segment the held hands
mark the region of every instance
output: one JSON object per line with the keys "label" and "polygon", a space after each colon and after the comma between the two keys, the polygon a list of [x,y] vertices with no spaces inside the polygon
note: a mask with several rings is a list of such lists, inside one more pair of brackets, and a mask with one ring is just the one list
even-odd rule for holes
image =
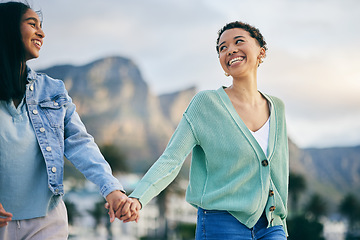
{"label": "held hands", "polygon": [[123,221],[125,223],[129,222],[134,221],[137,223],[138,223],[140,216],[139,211],[140,211],[142,207],[141,204],[138,199],[132,198],[128,198],[131,200],[131,204],[130,204],[127,209],[125,205],[123,208],[122,215],[119,219]]}
{"label": "held hands", "polygon": [[[106,199],[107,203],[105,204],[105,208],[109,210],[109,215],[111,224],[115,220],[115,216],[116,217],[126,223],[127,222],[135,221],[138,222],[139,218],[139,212],[141,208],[140,202],[136,199],[132,198],[128,198],[125,194],[118,190],[116,190],[107,195]],[[12,214],[6,211],[0,202],[0,227],[7,226],[8,222],[12,220]]]}
{"label": "held hands", "polygon": [[110,222],[113,222],[115,219],[115,217],[124,222],[124,223],[134,221],[138,222],[139,218],[139,210],[141,209],[141,205],[139,201],[137,199],[129,198],[123,193],[120,191],[113,191],[106,197],[107,203],[105,204],[105,208],[109,210]]}
{"label": "held hands", "polygon": [[8,212],[7,213],[0,202],[0,227],[3,227],[7,225],[10,220],[11,222],[12,214]]}

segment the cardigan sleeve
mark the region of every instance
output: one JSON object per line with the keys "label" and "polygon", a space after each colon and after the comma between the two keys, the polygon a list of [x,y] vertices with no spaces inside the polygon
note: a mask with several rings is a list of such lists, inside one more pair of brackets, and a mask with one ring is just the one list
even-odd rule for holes
{"label": "cardigan sleeve", "polygon": [[156,161],[137,185],[135,189],[130,195],[130,197],[139,199],[139,200],[144,207],[150,200],[156,196],[172,182],[178,174],[186,158],[197,143],[197,141],[193,133],[191,126],[184,115],[169,142],[165,150],[158,160]]}

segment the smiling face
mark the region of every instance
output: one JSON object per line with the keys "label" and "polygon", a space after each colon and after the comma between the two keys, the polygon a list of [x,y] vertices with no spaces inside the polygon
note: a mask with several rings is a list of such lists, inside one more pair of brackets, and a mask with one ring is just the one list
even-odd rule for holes
{"label": "smiling face", "polygon": [[233,28],[227,30],[223,32],[219,39],[218,49],[219,51],[219,60],[222,67],[225,72],[235,77],[240,77],[250,73],[256,73],[259,63],[261,58],[265,57],[265,49],[260,47],[256,39],[252,38],[249,33],[245,30],[240,28]]}
{"label": "smiling face", "polygon": [[45,35],[41,27],[41,22],[38,16],[32,9],[28,9],[23,16],[21,20],[20,26],[20,30],[25,51],[25,55],[26,61],[35,58],[39,57],[39,52],[41,47],[43,43],[43,39]]}

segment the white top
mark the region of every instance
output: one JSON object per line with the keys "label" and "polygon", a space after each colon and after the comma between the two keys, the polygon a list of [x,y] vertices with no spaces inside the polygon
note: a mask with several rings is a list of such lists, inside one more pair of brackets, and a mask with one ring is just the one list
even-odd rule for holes
{"label": "white top", "polygon": [[250,131],[261,147],[266,156],[267,156],[268,142],[269,138],[270,122],[270,117],[269,117],[265,124],[259,129],[255,132],[254,132],[250,130]]}

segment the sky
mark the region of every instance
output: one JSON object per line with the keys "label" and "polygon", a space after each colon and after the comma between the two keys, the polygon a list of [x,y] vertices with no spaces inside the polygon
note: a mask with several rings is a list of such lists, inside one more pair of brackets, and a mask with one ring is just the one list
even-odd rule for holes
{"label": "sky", "polygon": [[43,28],[46,34],[39,58],[28,62],[31,67],[37,70],[60,64],[84,65],[102,57],[121,56],[129,58],[137,64],[145,80],[155,94],[167,93],[195,86],[200,90],[213,89],[231,85],[231,78],[226,77],[218,61],[215,45],[218,30],[226,23],[237,20],[249,23],[260,29],[267,42],[268,48],[267,56],[258,70],[258,87],[260,91],[280,98],[285,102],[288,133],[289,137],[301,148],[316,147],[352,146],[360,145],[360,28],[360,1],[356,0],[213,0],[106,0],[99,1],[78,0],[27,0],[34,10],[41,10],[43,14]]}

